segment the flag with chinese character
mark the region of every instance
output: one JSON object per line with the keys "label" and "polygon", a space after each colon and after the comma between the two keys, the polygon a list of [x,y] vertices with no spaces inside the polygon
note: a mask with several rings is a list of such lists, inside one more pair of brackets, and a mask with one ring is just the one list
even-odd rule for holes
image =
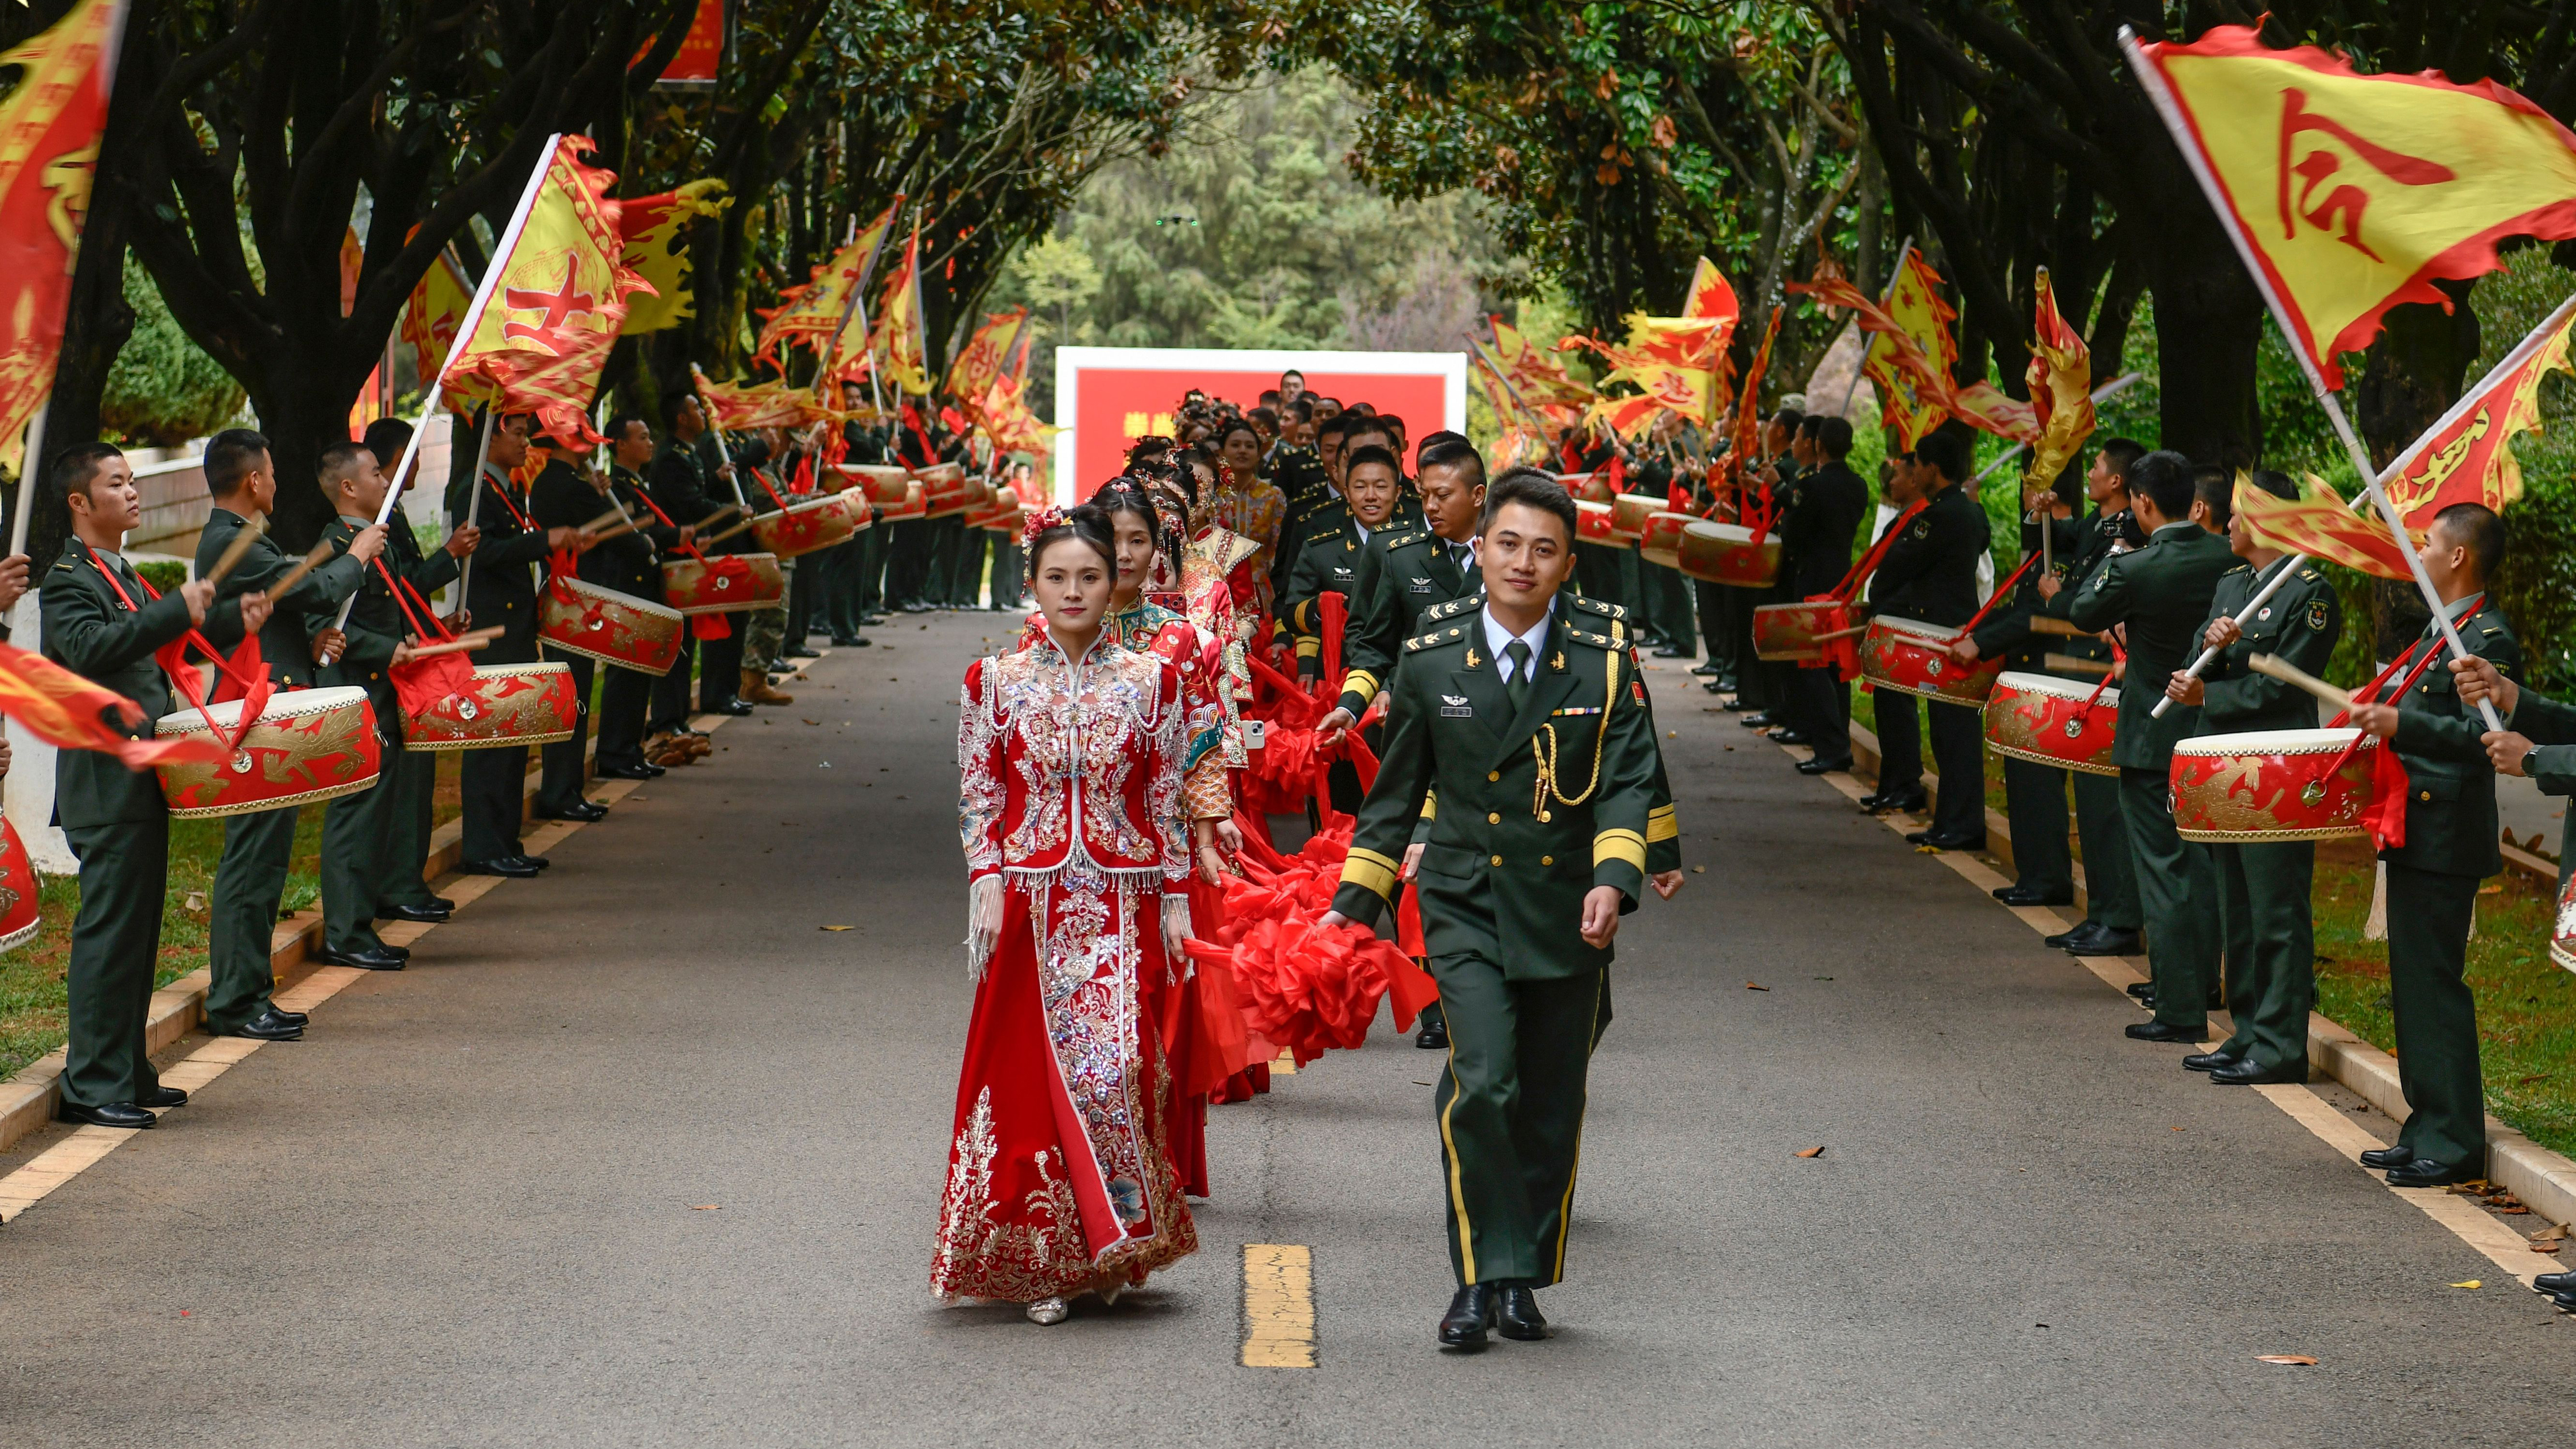
{"label": "flag with chinese character", "polygon": [[111,713],[128,728],[145,722],[142,706],[35,653],[0,644],[0,714],[20,724],[35,737],[61,749],[87,749],[113,755],[130,769],[142,770],[156,763],[222,763],[232,751],[208,733],[194,733],[158,738],[131,739],[106,723]]}
{"label": "flag with chinese character", "polygon": [[[918,217],[901,257],[889,272],[867,347],[869,364],[881,367],[884,381],[908,394],[927,397],[931,389],[926,353],[926,328],[923,321],[920,285],[920,229]],[[841,376],[847,363],[839,358],[824,358],[824,376]]]}
{"label": "flag with chinese character", "polygon": [[2340,57],[2312,47],[2270,50],[2251,26],[2221,26],[2188,44],[2129,44],[2130,60],[2270,292],[2284,330],[2329,387],[2343,386],[2336,354],[2368,347],[2389,308],[2412,301],[2451,305],[2435,281],[2475,278],[2500,266],[2497,243],[2518,235],[2554,240],[2576,237],[2576,134],[2529,100],[2491,81],[2459,86],[2437,73],[2363,75]]}
{"label": "flag with chinese character", "polygon": [[1561,365],[1530,344],[1522,333],[1496,315],[1488,318],[1494,334],[1493,351],[1496,365],[1517,396],[1526,404],[1540,408],[1553,403],[1581,407],[1593,400],[1593,390],[1572,378]]}
{"label": "flag with chinese character", "polygon": [[[1885,314],[1898,324],[1899,334],[1913,341],[1931,368],[1945,378],[1952,374],[1958,354],[1950,326],[1957,316],[1941,295],[1942,280],[1918,251],[1909,249],[1882,303]],[[1860,371],[1880,390],[1883,420],[1897,429],[1901,448],[1909,449],[1947,419],[1947,410],[1922,394],[1911,371],[1899,365],[1894,335],[1873,334]]]}
{"label": "flag with chinese character", "polygon": [[814,268],[809,282],[781,290],[781,306],[761,313],[764,322],[755,344],[755,355],[775,360],[780,347],[792,343],[822,350],[841,330],[891,231],[904,198],[899,194],[883,214],[855,231],[851,241],[825,263]]}
{"label": "flag with chinese character", "polygon": [[780,381],[754,385],[717,383],[693,366],[699,395],[710,425],[726,430],[746,430],[764,427],[797,427],[816,419],[812,390]]}
{"label": "flag with chinese character", "polygon": [[2568,357],[2571,327],[2576,327],[2576,298],[2570,298],[2399,458],[2382,484],[2408,528],[2422,531],[2442,508],[2467,501],[2499,509],[2522,493],[2522,475],[2510,440],[2517,434],[2541,429],[2539,398],[2542,381],[2551,370],[2574,371]]}
{"label": "flag with chinese character", "polygon": [[684,235],[694,218],[719,214],[732,200],[722,179],[709,178],[688,183],[672,192],[623,200],[621,219],[624,264],[651,286],[651,293],[633,296],[622,331],[629,335],[666,329],[693,315],[693,293],[689,286],[692,259]]}
{"label": "flag with chinese character", "polygon": [[492,291],[473,331],[442,377],[446,389],[460,399],[533,414],[542,430],[571,448],[604,442],[584,414],[625,316],[630,292],[650,292],[649,284],[624,264],[619,202],[607,195],[615,174],[582,163],[577,156],[593,148],[587,137],[560,137],[508,251],[494,260]]}
{"label": "flag with chinese character", "polygon": [[2037,430],[2024,480],[2031,488],[2051,485],[2096,426],[2096,410],[2090,393],[2092,371],[2087,344],[2057,309],[2047,268],[2040,267],[2033,277],[2037,293],[2033,352],[2025,375]]}
{"label": "flag with chinese character", "polygon": [[67,300],[107,113],[125,7],[122,0],[84,0],[54,25],[0,58],[0,65],[18,72],[13,87],[0,103],[0,459],[14,463],[23,447],[22,434],[50,391],[64,334]]}
{"label": "flag with chinese character", "polygon": [[954,358],[946,374],[945,392],[961,402],[979,405],[995,381],[1002,377],[1031,313],[1024,307],[1001,313],[989,314]]}
{"label": "flag with chinese character", "polygon": [[[1930,426],[1937,426],[1941,412],[1956,417],[1982,430],[2023,443],[2035,442],[2040,431],[2036,413],[2030,403],[2016,401],[1985,381],[1961,385],[1922,348],[1906,324],[1857,289],[1835,262],[1821,261],[1811,282],[1786,284],[1789,291],[1812,296],[1820,305],[1853,309],[1862,327],[1886,344],[1896,373],[1909,381],[1916,399],[1938,409]],[[1945,326],[1938,334],[1946,342]]]}
{"label": "flag with chinese character", "polygon": [[407,301],[399,323],[399,338],[413,351],[416,377],[434,377],[444,362],[471,307],[475,286],[465,275],[452,250],[442,249]]}
{"label": "flag with chinese character", "polygon": [[2233,505],[2256,540],[2268,547],[2302,554],[2384,578],[2410,580],[2413,574],[2405,552],[2373,509],[2357,512],[2318,476],[2307,474],[2299,501],[2281,499],[2239,475]]}

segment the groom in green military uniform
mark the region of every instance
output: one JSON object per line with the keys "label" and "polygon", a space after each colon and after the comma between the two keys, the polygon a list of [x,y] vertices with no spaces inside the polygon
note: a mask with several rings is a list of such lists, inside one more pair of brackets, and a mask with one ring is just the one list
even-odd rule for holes
{"label": "groom in green military uniform", "polygon": [[1375,919],[1387,908],[1427,793],[1442,797],[1416,875],[1430,962],[1447,1013],[1452,1055],[1434,1097],[1448,1187],[1450,1248],[1459,1288],[1437,1331],[1444,1347],[1481,1348],[1491,1327],[1524,1341],[1548,1336],[1533,1290],[1561,1280],[1591,1051],[1607,1018],[1607,969],[1619,920],[1642,893],[1659,755],[1618,610],[1560,593],[1573,571],[1576,510],[1563,488],[1537,470],[1513,469],[1490,487],[1477,554],[1487,593],[1427,610],[1394,678],[1383,769],[1362,809],[1328,924]]}

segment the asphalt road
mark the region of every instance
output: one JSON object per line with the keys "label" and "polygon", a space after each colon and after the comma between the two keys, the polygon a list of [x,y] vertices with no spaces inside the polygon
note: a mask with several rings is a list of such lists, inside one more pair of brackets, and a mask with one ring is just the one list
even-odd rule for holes
{"label": "asphalt road", "polygon": [[[309,1041],[265,1050],[0,1231],[0,1445],[950,1445],[1040,1442],[1222,1446],[1431,1444],[2532,1445],[2564,1436],[2575,1327],[2252,1091],[2214,1089],[2119,1032],[2137,1014],[2081,966],[1731,723],[1669,668],[1655,676],[1694,874],[1681,897],[1629,918],[1594,1085],[1568,1282],[1545,1295],[1556,1339],[1448,1358],[1431,1341],[1448,1289],[1429,1086],[1436,1060],[1389,1030],[1213,1117],[1202,1252],[1119,1304],[1041,1330],[1008,1308],[940,1308],[925,1283],[968,993],[952,799],[955,681],[999,615],[942,615],[824,661],[794,706],[727,725],[712,761],[651,784],[560,846],[543,881],[503,884],[419,944],[413,970],[363,979],[322,1006]],[[1242,1243],[1312,1249],[1318,1362],[1312,1370],[1242,1368]],[[2257,1363],[2264,1353],[2313,1354],[2314,1369]]]}

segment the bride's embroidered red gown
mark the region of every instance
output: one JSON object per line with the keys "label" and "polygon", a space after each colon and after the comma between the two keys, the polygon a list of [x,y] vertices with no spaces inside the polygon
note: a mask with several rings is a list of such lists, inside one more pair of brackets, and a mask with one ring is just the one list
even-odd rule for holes
{"label": "bride's embroidered red gown", "polygon": [[1186,895],[1191,862],[1181,808],[1191,725],[1177,674],[1157,656],[1127,648],[1106,632],[1082,660],[1069,660],[1050,639],[969,666],[960,703],[961,834],[972,880],[998,874],[1005,880],[1003,928],[975,1002],[959,1085],[952,1147],[931,1278],[938,1296],[1032,1302],[1096,1287],[1134,1284],[1197,1247],[1170,1146],[1168,1066],[1151,1013],[1176,980],[1161,943],[1162,898]]}

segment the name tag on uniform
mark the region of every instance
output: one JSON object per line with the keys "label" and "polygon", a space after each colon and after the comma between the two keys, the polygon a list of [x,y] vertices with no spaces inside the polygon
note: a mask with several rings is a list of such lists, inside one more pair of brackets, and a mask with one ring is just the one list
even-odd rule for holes
{"label": "name tag on uniform", "polygon": [[1409,591],[1415,593],[1429,593],[1433,591],[1432,581],[1424,577],[1418,577],[1410,580]]}
{"label": "name tag on uniform", "polygon": [[1472,708],[1465,696],[1442,694],[1441,717],[1471,718],[1473,714]]}

